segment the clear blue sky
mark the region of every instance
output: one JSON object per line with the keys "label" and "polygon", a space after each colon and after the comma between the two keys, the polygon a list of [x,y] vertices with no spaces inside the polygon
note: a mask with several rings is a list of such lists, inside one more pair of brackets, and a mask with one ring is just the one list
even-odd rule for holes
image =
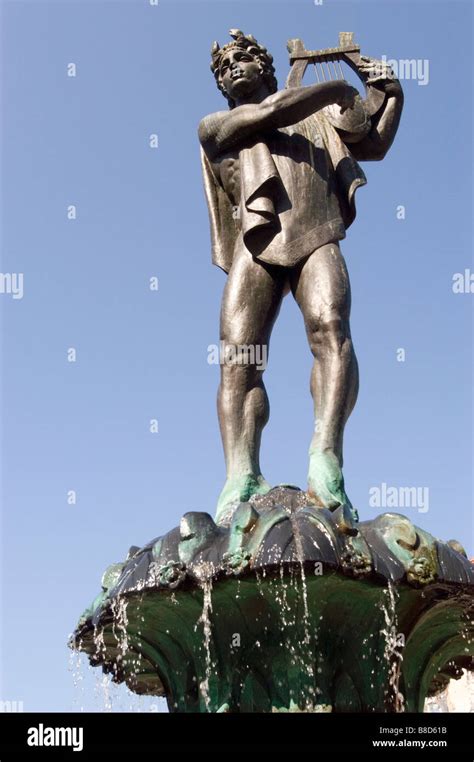
{"label": "clear blue sky", "polygon": [[[369,488],[379,485],[429,487],[429,511],[405,510],[413,521],[442,539],[458,538],[472,555],[472,295],[452,293],[452,276],[472,266],[472,4],[468,2],[383,2],[291,1],[214,2],[162,0],[153,8],[147,0],[59,2],[2,1],[2,171],[2,272],[24,273],[24,298],[0,295],[2,311],[2,653],[0,699],[23,701],[25,710],[104,709],[104,698],[89,670],[82,668],[84,690],[76,690],[68,666],[67,639],[84,607],[99,593],[102,570],[110,563],[124,559],[130,544],[140,545],[174,527],[184,512],[195,509],[213,512],[225,474],[215,409],[218,368],[207,363],[207,346],[218,341],[218,314],[225,274],[211,266],[207,211],[202,189],[196,128],[202,115],[226,107],[208,68],[211,41],[227,42],[231,26],[253,34],[273,52],[281,87],[288,71],[286,39],[300,36],[309,48],[334,46],[339,31],[354,31],[364,53],[375,57],[429,59],[429,84],[404,81],[405,109],[396,142],[383,163],[363,164],[369,184],[357,193],[358,216],[343,245],[353,288],[352,330],[362,377],[358,403],[346,429],[345,475],[348,492],[364,520],[384,510],[369,506]],[[305,485],[308,446],[313,426],[309,381],[311,358],[298,309],[288,296],[275,329],[266,381],[273,411],[263,439],[262,466],[268,481]],[[147,708],[152,701],[130,697],[122,686],[113,708]],[[151,132],[160,136],[157,151],[147,145]],[[68,62],[77,64],[77,78],[65,76]],[[67,205],[77,205],[77,220],[67,220]],[[148,280],[156,274],[160,291],[149,292]],[[67,363],[68,347],[77,349],[77,363]],[[77,505],[67,504],[67,491],[77,490]],[[406,206],[406,220],[396,219],[397,204]],[[151,418],[159,420],[159,434],[148,432]],[[405,348],[406,362],[397,362],[397,348]]]}

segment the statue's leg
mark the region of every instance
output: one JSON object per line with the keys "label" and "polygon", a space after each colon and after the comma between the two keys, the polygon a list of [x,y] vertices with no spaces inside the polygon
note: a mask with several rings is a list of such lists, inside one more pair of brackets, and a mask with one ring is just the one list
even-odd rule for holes
{"label": "statue's leg", "polygon": [[343,503],[350,504],[345,491],[342,471],[343,459],[343,436],[345,424],[355,404],[358,390],[358,368],[351,338],[349,321],[351,296],[349,279],[344,259],[337,243],[331,243],[315,251],[292,272],[291,279],[292,292],[303,314],[307,334],[314,360],[311,378],[311,392],[314,400],[315,428],[309,451],[310,457],[308,480],[309,492],[314,495],[323,506],[332,509]]}
{"label": "statue's leg", "polygon": [[262,377],[266,362],[271,331],[280,308],[287,280],[287,270],[255,261],[246,249],[242,248],[236,252],[224,291],[221,313],[220,332],[221,346],[224,350],[225,363],[221,363],[221,381],[218,394],[218,414],[226,461],[227,479],[218,501],[216,520],[221,520],[232,503],[248,500],[253,493],[266,493],[270,488],[260,472],[259,453],[262,430],[269,417],[269,404]]}

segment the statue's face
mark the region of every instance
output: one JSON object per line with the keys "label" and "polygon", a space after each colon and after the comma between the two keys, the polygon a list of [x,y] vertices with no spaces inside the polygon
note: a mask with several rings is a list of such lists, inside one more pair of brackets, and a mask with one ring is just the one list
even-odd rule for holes
{"label": "statue's face", "polygon": [[222,85],[229,96],[234,100],[245,98],[261,87],[263,79],[258,61],[249,53],[244,50],[237,48],[233,48],[226,52],[221,61],[219,71],[219,75]]}

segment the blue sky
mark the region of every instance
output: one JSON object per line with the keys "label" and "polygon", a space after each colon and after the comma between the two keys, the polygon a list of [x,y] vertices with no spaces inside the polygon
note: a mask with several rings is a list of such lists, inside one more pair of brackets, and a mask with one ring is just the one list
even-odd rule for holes
{"label": "blue sky", "polygon": [[[215,408],[218,368],[207,363],[207,346],[218,341],[218,315],[225,274],[211,266],[208,221],[201,179],[196,127],[204,114],[226,107],[208,68],[211,41],[227,42],[231,26],[255,35],[273,54],[281,87],[288,71],[286,39],[300,36],[309,48],[333,47],[340,31],[354,31],[363,53],[376,57],[429,60],[429,83],[404,80],[405,108],[396,142],[383,162],[363,164],[369,184],[357,193],[358,216],[342,244],[353,286],[352,330],[362,378],[358,403],[345,432],[345,476],[347,489],[363,520],[385,510],[369,506],[369,490],[382,484],[429,488],[429,511],[403,510],[414,522],[441,539],[458,538],[473,555],[472,510],[472,294],[453,294],[452,275],[472,267],[472,5],[468,2],[349,2],[325,1],[181,2],[177,0],[105,2],[2,1],[2,169],[1,173],[2,273],[24,273],[23,299],[0,294],[2,350],[2,435],[1,700],[22,700],[27,711],[104,710],[104,694],[91,670],[81,667],[82,689],[75,688],[65,643],[81,612],[99,592],[102,572],[109,563],[124,559],[130,544],[140,545],[174,527],[186,510],[213,511],[225,474]],[[313,425],[309,381],[311,358],[298,308],[287,296],[274,332],[266,381],[272,411],[262,444],[262,467],[268,481],[305,485],[308,447]],[[162,702],[133,697],[120,687],[112,708],[163,709]],[[159,292],[148,289],[151,276],[159,277]],[[68,221],[67,207],[75,204],[78,218]],[[67,362],[67,348],[76,348],[76,363]],[[76,63],[77,77],[67,77],[67,64]],[[149,433],[150,419],[158,419],[159,433]],[[158,134],[158,149],[148,147],[151,133]],[[398,205],[406,206],[405,220],[396,219]],[[68,490],[76,490],[76,505],[68,504]],[[405,349],[405,362],[397,362],[397,349]]]}

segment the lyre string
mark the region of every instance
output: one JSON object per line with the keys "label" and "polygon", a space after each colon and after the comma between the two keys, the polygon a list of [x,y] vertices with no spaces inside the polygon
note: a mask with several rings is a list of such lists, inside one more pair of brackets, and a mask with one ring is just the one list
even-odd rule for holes
{"label": "lyre string", "polygon": [[322,60],[312,60],[317,80],[317,83],[342,79],[343,81],[345,78],[340,59],[335,55],[331,55]]}
{"label": "lyre string", "polygon": [[[332,59],[333,67],[335,72],[336,78],[337,79],[344,79],[344,75],[343,74],[340,59],[335,56]],[[338,72],[338,68],[339,66],[339,70]]]}
{"label": "lyre string", "polygon": [[345,78],[341,63],[340,59],[337,59],[337,62],[339,66],[340,73],[341,79],[343,79],[344,81]]}

